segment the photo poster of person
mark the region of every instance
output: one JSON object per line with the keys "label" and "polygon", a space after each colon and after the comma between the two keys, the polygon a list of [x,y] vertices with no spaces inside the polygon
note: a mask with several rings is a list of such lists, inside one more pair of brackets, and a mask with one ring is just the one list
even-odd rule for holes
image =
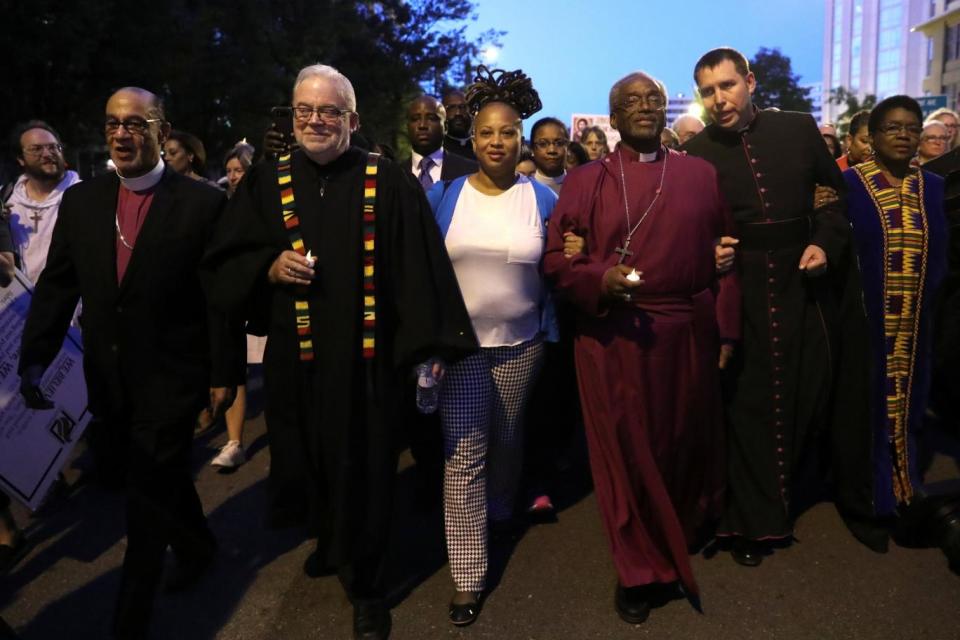
{"label": "photo poster of person", "polygon": [[610,126],[609,115],[587,114],[576,113],[571,116],[571,140],[581,142],[581,134],[584,129],[590,126],[598,126],[606,133],[609,148],[613,149],[620,139],[619,132]]}
{"label": "photo poster of person", "polygon": [[21,337],[32,297],[32,284],[17,270],[10,286],[0,290],[0,489],[33,511],[41,506],[50,488],[68,461],[73,447],[82,435],[91,418],[87,405],[87,393],[83,372],[83,357],[79,330],[71,325],[60,351],[45,372],[40,386],[44,395],[55,407],[48,410],[32,410],[27,408],[19,392],[20,378],[17,374]]}

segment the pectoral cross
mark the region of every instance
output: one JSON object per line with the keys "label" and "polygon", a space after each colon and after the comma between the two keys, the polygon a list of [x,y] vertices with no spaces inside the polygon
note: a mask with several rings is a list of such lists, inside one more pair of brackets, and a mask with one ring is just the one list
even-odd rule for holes
{"label": "pectoral cross", "polygon": [[37,233],[39,229],[39,222],[42,220],[42,216],[38,210],[35,210],[29,218],[34,221],[34,232]]}
{"label": "pectoral cross", "polygon": [[628,256],[632,256],[634,253],[627,248],[628,242],[625,242],[623,247],[618,247],[613,251],[621,256],[620,257],[617,264],[622,264]]}

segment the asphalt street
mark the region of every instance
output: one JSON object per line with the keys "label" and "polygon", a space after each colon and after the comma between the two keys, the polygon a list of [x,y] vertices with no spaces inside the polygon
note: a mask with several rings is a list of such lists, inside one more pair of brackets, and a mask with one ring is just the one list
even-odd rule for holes
{"label": "asphalt street", "polygon": [[[940,551],[892,547],[881,556],[858,544],[847,532],[830,503],[818,504],[799,519],[795,544],[772,555],[759,568],[741,568],[723,551],[695,556],[693,566],[702,592],[702,614],[681,599],[654,610],[646,624],[634,626],[622,622],[613,611],[614,574],[592,493],[580,490],[574,470],[557,521],[531,526],[517,541],[500,545],[493,551],[492,586],[478,622],[462,630],[448,624],[445,611],[454,588],[445,561],[440,512],[424,513],[413,507],[409,460],[402,459],[388,582],[393,586],[393,639],[402,640],[445,638],[484,640],[681,638],[686,639],[793,639],[960,640],[960,577],[951,573]],[[191,592],[158,597],[154,625],[156,639],[291,640],[351,638],[351,610],[335,577],[310,579],[300,569],[312,546],[300,530],[268,530],[263,523],[266,478],[270,462],[262,417],[248,421],[246,439],[250,461],[233,474],[221,474],[206,464],[226,438],[224,431],[197,440],[195,451],[197,485],[221,549],[211,571]],[[0,583],[0,614],[24,640],[107,639],[124,547],[121,495],[78,480],[79,471],[72,466],[65,475],[76,487],[33,517],[20,510],[15,513],[35,544],[29,555]],[[954,484],[959,474],[954,460],[938,455],[927,478]]]}

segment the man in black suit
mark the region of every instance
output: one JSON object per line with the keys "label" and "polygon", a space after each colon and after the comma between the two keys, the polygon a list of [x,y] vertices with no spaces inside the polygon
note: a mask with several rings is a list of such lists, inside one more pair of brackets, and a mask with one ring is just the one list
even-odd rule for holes
{"label": "man in black suit", "polygon": [[[407,110],[407,133],[412,149],[411,157],[400,161],[401,166],[411,173],[427,192],[438,181],[448,181],[477,171],[478,167],[474,161],[445,149],[443,145],[446,126],[445,108],[434,96],[422,95],[412,100]],[[443,446],[438,413],[426,415],[418,413],[413,395],[414,385],[408,385],[406,398],[403,403],[405,429],[412,456],[416,463],[415,471],[416,493],[419,506],[426,511],[440,503],[443,472]]]}
{"label": "man in black suit", "polygon": [[170,591],[193,583],[212,560],[216,545],[191,478],[190,460],[193,426],[199,410],[208,405],[216,416],[228,408],[243,371],[242,329],[229,328],[226,319],[209,311],[198,273],[199,263],[225,200],[222,192],[167,169],[159,152],[169,128],[159,98],[145,90],[131,87],[119,90],[106,102],[105,139],[117,172],[81,183],[65,192],[49,250],[47,265],[38,281],[22,338],[20,363],[21,392],[31,409],[51,408],[41,391],[41,376],[58,352],[78,300],[83,299],[82,326],[85,374],[90,411],[101,421],[111,448],[122,453],[127,483],[127,546],[113,631],[117,638],[145,638],[153,600],[159,582],[167,546],[172,546],[178,564],[166,584]]}
{"label": "man in black suit", "polygon": [[449,180],[475,172],[477,168],[476,162],[455,153],[448,152],[443,146],[446,118],[444,107],[436,98],[428,95],[420,95],[409,104],[407,115],[407,134],[411,144],[412,151],[411,158],[399,161],[421,184],[427,191],[434,183],[444,180]]}

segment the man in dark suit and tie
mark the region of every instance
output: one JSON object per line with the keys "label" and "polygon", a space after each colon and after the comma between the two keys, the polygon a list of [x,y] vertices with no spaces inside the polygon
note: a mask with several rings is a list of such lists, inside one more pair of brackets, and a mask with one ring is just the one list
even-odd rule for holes
{"label": "man in dark suit and tie", "polygon": [[170,590],[184,588],[199,578],[212,561],[216,545],[191,478],[190,460],[193,426],[199,410],[208,405],[216,416],[230,406],[236,384],[243,380],[243,329],[209,310],[197,268],[226,198],[219,190],[166,169],[159,150],[170,128],[158,98],[146,90],[130,87],[118,91],[107,101],[104,127],[107,146],[117,171],[76,185],[64,194],[44,271],[38,281],[23,335],[19,368],[22,395],[32,409],[50,408],[41,391],[42,374],[59,351],[78,300],[83,299],[82,330],[89,409],[100,420],[111,449],[122,453],[127,483],[127,545],[113,630],[116,638],[145,638],[168,544],[178,561],[165,586]]}
{"label": "man in dark suit and tie", "polygon": [[408,169],[427,191],[438,181],[449,180],[478,171],[476,162],[445,150],[443,144],[446,121],[444,106],[436,98],[428,95],[421,95],[410,103],[407,114],[407,133],[412,149],[411,157],[401,161],[401,165]]}
{"label": "man in dark suit and tie", "polygon": [[[412,99],[407,112],[407,133],[413,154],[408,158],[398,161],[428,192],[436,182],[445,181],[476,172],[479,166],[474,161],[446,150],[443,146],[446,123],[445,109],[440,101],[430,95],[422,95]],[[404,424],[412,456],[416,462],[415,473],[418,501],[421,508],[428,510],[439,504],[441,493],[441,480],[443,476],[443,446],[438,414],[424,415],[417,411],[413,394],[414,384],[408,386],[408,397],[404,401]]]}

